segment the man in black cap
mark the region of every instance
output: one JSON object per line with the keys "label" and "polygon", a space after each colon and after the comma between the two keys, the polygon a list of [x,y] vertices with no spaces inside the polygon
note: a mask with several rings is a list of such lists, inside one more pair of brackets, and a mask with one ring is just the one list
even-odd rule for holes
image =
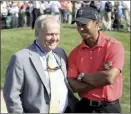
{"label": "man in black cap", "polygon": [[99,15],[98,10],[92,7],[88,6],[87,7],[81,8],[78,11],[76,17],[71,24],[76,23],[77,25],[77,29],[81,36],[83,40],[81,44],[71,51],[68,58],[68,75],[67,73],[69,83],[73,91],[79,94],[81,98],[80,102],[77,104],[76,108],[76,112],[79,113],[93,113],[91,112],[100,113],[120,113],[121,111],[119,100],[121,98],[122,94],[122,73],[124,62],[124,49],[122,44],[118,41],[117,40],[104,35],[98,30],[99,24]]}

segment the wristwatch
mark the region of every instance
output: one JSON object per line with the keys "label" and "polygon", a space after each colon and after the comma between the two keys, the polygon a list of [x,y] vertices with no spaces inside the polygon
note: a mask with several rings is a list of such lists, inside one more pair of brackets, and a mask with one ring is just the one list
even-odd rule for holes
{"label": "wristwatch", "polygon": [[83,77],[84,77],[85,73],[80,73],[78,76],[77,80],[82,81]]}

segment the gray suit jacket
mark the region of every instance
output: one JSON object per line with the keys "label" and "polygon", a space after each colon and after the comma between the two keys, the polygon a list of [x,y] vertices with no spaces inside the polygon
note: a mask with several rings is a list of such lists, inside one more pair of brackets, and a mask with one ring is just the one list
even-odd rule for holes
{"label": "gray suit jacket", "polygon": [[[39,54],[37,53],[36,48],[34,44],[32,44],[32,45],[26,48],[19,51],[12,56],[10,61],[6,72],[5,83],[3,91],[4,98],[6,103],[7,109],[9,113],[34,113],[48,113],[49,108],[50,96],[50,88],[47,86],[49,81],[44,75],[42,64],[40,60]],[[60,48],[55,48],[57,49],[53,50],[55,57],[59,65],[60,63],[61,65],[61,69],[65,77],[65,81],[69,91],[68,94],[69,106],[71,109],[73,113],[75,106],[75,105],[78,101],[74,96],[72,91],[70,87],[66,78],[66,63],[67,59],[64,50]]]}

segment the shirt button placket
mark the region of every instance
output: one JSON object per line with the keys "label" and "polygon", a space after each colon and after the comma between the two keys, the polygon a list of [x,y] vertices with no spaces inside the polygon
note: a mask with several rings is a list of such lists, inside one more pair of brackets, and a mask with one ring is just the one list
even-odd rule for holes
{"label": "shirt button placket", "polygon": [[92,49],[90,52],[90,60],[92,60]]}

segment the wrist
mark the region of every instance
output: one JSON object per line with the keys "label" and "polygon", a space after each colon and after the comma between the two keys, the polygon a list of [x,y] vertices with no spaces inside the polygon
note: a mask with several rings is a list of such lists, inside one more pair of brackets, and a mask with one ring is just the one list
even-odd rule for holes
{"label": "wrist", "polygon": [[78,76],[77,80],[82,81],[83,81],[83,80],[85,73],[80,73]]}

